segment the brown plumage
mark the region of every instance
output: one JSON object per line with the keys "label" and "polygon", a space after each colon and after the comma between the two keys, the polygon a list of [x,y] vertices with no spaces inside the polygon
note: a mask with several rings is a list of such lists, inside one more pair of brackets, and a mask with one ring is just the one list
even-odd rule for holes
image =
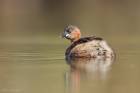
{"label": "brown plumage", "polygon": [[62,36],[71,41],[72,44],[68,47],[65,53],[66,58],[96,58],[100,57],[107,58],[112,58],[114,57],[114,53],[113,51],[107,43],[106,41],[99,37],[92,36],[90,37],[86,37],[80,38],[81,36],[80,30],[79,28],[75,26],[70,25],[66,27],[63,34],[62,35]]}

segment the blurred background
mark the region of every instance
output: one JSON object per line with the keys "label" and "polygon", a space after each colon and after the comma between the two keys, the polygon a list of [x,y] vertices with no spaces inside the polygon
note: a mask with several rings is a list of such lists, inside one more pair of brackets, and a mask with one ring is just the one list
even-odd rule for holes
{"label": "blurred background", "polygon": [[[140,36],[140,0],[0,0],[0,76],[0,92],[3,93],[63,93],[84,93],[88,91],[88,93],[140,93],[140,88],[139,90],[140,82],[140,67],[139,59],[140,51]],[[116,61],[113,65],[111,70],[106,76],[106,78],[101,78],[102,74],[106,74],[107,73],[100,73],[95,71],[93,76],[85,71],[81,72],[77,71],[73,72],[68,64],[67,66],[64,56],[65,50],[70,43],[66,40],[59,37],[63,31],[64,27],[69,24],[77,25],[81,30],[83,36],[89,36],[93,35],[97,36],[102,37],[113,47],[117,56]],[[78,84],[73,83],[74,81]]]}
{"label": "blurred background", "polygon": [[[66,0],[13,0],[1,0],[0,3],[0,32],[1,38],[4,37],[10,38],[10,39],[16,36],[21,37],[27,37],[31,39],[30,36],[37,36],[39,37],[35,39],[43,38],[46,38],[50,36],[54,36],[53,39],[59,40],[60,44],[62,42],[64,42],[57,39],[60,34],[63,30],[66,25],[71,24],[79,26],[79,27],[84,35],[94,35],[101,36],[107,38],[109,38],[107,37],[118,39],[116,40],[121,41],[124,39],[129,35],[130,40],[134,38],[139,35],[140,25],[139,27],[140,21],[140,1],[138,0],[85,0],[70,0],[72,1]],[[42,39],[43,43],[47,41]]]}

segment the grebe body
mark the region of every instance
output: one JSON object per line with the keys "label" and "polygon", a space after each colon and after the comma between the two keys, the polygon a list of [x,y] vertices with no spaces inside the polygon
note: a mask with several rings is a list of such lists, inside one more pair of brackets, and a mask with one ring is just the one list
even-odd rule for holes
{"label": "grebe body", "polygon": [[99,37],[94,36],[88,37],[82,37],[81,39],[81,33],[79,28],[75,26],[71,25],[70,25],[66,27],[62,35],[62,36],[71,41],[71,45],[67,48],[65,54],[66,58],[112,58],[114,57],[114,53],[112,49],[107,43],[105,40]]}

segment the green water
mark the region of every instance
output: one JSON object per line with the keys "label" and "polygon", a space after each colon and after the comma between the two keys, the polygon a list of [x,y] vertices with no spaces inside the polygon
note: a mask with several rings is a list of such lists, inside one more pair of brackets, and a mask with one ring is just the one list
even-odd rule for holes
{"label": "green water", "polygon": [[[138,0],[125,0],[121,1],[115,0],[106,0],[108,1],[100,0],[92,0],[94,1],[86,0],[76,0],[67,1],[63,0],[59,2],[56,0],[14,0],[2,0],[0,3],[0,93],[140,93],[140,61],[140,36],[140,15],[139,11],[140,7]],[[66,49],[70,44],[70,42],[59,37],[63,31],[66,24],[73,24],[79,26],[81,30],[83,36],[89,36],[94,35],[102,37],[111,45],[114,50],[116,54],[116,60],[110,63],[109,60],[105,62],[101,60],[99,62],[96,60],[76,60],[79,62],[73,62],[79,64],[74,64],[71,66],[66,63],[64,54]]]}
{"label": "green water", "polygon": [[[39,38],[36,37],[36,42],[33,40],[35,40],[32,36],[27,42],[25,38],[17,37],[13,37],[17,39],[14,39],[10,38],[9,41],[6,39],[1,40],[0,53],[0,71],[1,75],[0,80],[0,92],[3,93],[40,93],[38,92],[45,93],[86,93],[88,90],[88,93],[94,93],[92,92],[101,93],[125,93],[123,92],[132,93],[136,93],[140,92],[139,88],[140,82],[139,76],[140,77],[139,71],[140,71],[139,64],[140,66],[139,59],[139,54],[140,56],[139,48],[140,44],[137,44],[137,42],[128,42],[124,40],[121,41],[122,42],[112,42],[112,48],[113,46],[117,56],[115,61],[111,66],[107,67],[108,71],[101,70],[101,71],[92,69],[97,68],[97,66],[92,66],[88,68],[90,69],[82,69],[80,70],[71,68],[66,62],[64,58],[64,55],[65,49],[69,43],[63,43],[63,39],[54,37],[55,41],[62,41],[62,42],[58,43],[49,42],[51,43],[49,43],[45,41],[40,42],[38,41],[37,40],[47,40],[48,38],[43,39],[38,37]],[[112,41],[114,40],[110,40],[108,41]]]}

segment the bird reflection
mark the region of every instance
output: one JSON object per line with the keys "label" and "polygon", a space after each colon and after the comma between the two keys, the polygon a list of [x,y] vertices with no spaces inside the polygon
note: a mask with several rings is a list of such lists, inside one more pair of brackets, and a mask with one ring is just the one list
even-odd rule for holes
{"label": "bird reflection", "polygon": [[66,73],[66,79],[67,85],[66,85],[68,93],[80,93],[80,85],[82,84],[80,84],[83,79],[88,80],[88,79],[93,80],[106,80],[108,76],[108,72],[110,71],[112,63],[114,62],[114,59],[108,58],[95,58],[97,59],[93,58],[75,58],[73,59],[66,59],[66,61],[70,66],[70,71]]}

